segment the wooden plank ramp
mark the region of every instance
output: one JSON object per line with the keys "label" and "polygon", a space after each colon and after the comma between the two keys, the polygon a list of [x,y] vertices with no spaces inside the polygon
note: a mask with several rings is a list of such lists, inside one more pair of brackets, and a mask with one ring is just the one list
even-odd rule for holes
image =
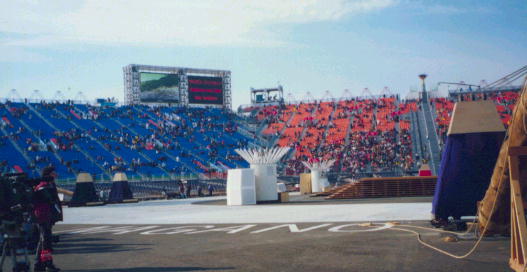
{"label": "wooden plank ramp", "polygon": [[434,193],[437,177],[435,176],[421,177],[409,176],[407,177],[389,177],[363,178],[358,181],[344,185],[340,187],[327,197],[329,199],[341,199],[364,198],[393,197],[420,196],[432,196]]}

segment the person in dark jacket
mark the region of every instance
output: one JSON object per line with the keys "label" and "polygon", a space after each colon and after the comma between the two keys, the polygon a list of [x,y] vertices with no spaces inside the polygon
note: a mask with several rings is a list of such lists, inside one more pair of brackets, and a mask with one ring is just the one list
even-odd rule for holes
{"label": "person in dark jacket", "polygon": [[180,182],[179,184],[180,198],[186,198],[185,192],[185,188],[183,184],[183,183]]}
{"label": "person in dark jacket", "polygon": [[39,243],[37,248],[36,261],[34,267],[34,272],[39,272],[43,271],[48,272],[55,272],[61,270],[54,266],[52,255],[52,228],[55,223],[62,220],[62,209],[58,195],[56,186],[54,182],[56,175],[54,166],[47,166],[42,171],[42,176],[40,182],[35,186],[33,200],[35,224],[37,224],[39,233]]}
{"label": "person in dark jacket", "polygon": [[209,183],[208,188],[209,197],[210,196],[214,195],[213,194],[214,188],[211,183],[210,185]]}
{"label": "person in dark jacket", "polygon": [[190,198],[191,194],[191,189],[192,189],[191,185],[189,181],[187,181],[185,192],[186,192],[186,197],[189,198]]}
{"label": "person in dark jacket", "polygon": [[202,197],[203,195],[203,189],[201,184],[200,183],[197,187],[197,192],[199,197]]}

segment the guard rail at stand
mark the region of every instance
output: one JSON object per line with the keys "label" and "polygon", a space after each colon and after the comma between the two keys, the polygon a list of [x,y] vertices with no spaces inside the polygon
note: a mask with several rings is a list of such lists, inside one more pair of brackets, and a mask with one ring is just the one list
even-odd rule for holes
{"label": "guard rail at stand", "polygon": [[[198,196],[197,188],[201,185],[203,194],[208,195],[207,187],[212,184],[214,195],[221,195],[225,193],[226,181],[221,179],[183,179],[161,180],[140,180],[136,179],[134,180],[129,180],[128,183],[133,194],[134,198],[142,200],[166,198],[171,196],[177,198],[180,194],[179,186],[182,182],[184,186],[189,182],[191,186],[191,196]],[[107,180],[105,181],[100,181],[92,182],[94,186],[99,198],[100,198],[99,192],[103,191],[105,196],[109,193],[112,187],[112,180]],[[59,183],[58,187],[65,190],[74,191],[76,186],[75,182],[70,182],[68,183]],[[105,199],[98,199],[101,201],[105,201]]]}
{"label": "guard rail at stand", "polygon": [[[168,176],[164,175],[160,176],[152,176],[148,177],[132,176],[128,177],[128,182],[141,181],[161,181],[180,180],[203,179],[214,179],[217,177],[213,176],[195,175],[174,175]],[[59,178],[55,181],[59,186],[62,185],[75,184],[77,178]],[[93,175],[93,182],[111,182],[111,180],[105,175]]]}

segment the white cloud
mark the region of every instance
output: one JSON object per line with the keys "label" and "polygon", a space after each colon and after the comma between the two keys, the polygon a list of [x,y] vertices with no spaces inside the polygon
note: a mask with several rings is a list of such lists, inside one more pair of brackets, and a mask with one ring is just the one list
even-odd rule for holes
{"label": "white cloud", "polygon": [[419,1],[408,0],[400,2],[406,7],[411,10],[415,10],[421,13],[431,14],[438,15],[454,15],[472,13],[490,13],[494,11],[491,8],[483,6],[470,6],[456,5],[434,4],[424,1]]}
{"label": "white cloud", "polygon": [[160,0],[156,1],[132,0],[38,1],[3,1],[0,6],[0,32],[19,34],[24,34],[24,38],[18,38],[3,42],[13,46],[28,46],[73,43],[157,45],[183,45],[194,46],[235,45],[274,46],[283,44],[287,40],[279,35],[276,30],[277,25],[299,24],[326,21],[335,21],[356,14],[385,8],[395,4],[395,0],[218,0]]}
{"label": "white cloud", "polygon": [[455,14],[476,13],[487,13],[491,12],[491,10],[487,8],[483,7],[470,7],[468,8],[452,6],[442,5],[432,5],[428,6],[424,7],[425,12],[433,14],[441,14],[448,15]]}
{"label": "white cloud", "polygon": [[41,62],[50,61],[51,59],[50,57],[22,48],[11,46],[5,46],[0,43],[0,52],[3,52],[0,55],[0,62],[11,62],[15,63],[24,62],[28,63],[37,62]]}

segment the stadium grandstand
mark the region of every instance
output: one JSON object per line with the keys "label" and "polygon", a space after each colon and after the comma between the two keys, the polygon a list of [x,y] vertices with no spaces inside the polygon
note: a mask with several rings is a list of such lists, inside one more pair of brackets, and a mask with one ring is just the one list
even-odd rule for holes
{"label": "stadium grandstand", "polygon": [[56,165],[61,179],[74,178],[78,172],[87,172],[101,180],[109,179],[114,172],[125,172],[129,177],[146,178],[162,178],[188,176],[203,176],[212,177],[217,173],[223,173],[225,169],[246,166],[244,161],[232,152],[233,148],[246,147],[251,142],[249,138],[238,132],[239,128],[232,115],[216,108],[192,108],[133,106],[96,106],[66,102],[12,102],[8,100],[0,105],[1,123],[2,172],[21,171],[36,175],[43,166],[50,164]]}
{"label": "stadium grandstand", "polygon": [[[471,85],[477,88],[464,88],[449,89],[447,95],[438,98],[437,90],[428,92],[425,88],[424,81],[427,75],[423,75],[423,90],[416,96],[400,99],[399,95],[386,94],[375,96],[368,92],[360,97],[350,97],[345,93],[341,99],[328,98],[317,101],[291,101],[279,104],[274,103],[259,107],[252,105],[238,111],[251,117],[257,128],[256,134],[260,135],[267,140],[269,146],[289,146],[293,148],[286,158],[285,166],[282,170],[283,176],[294,176],[306,171],[301,161],[337,159],[331,171],[338,179],[344,177],[358,178],[362,177],[414,175],[422,164],[430,163],[434,174],[438,171],[442,144],[446,136],[455,102],[464,101],[492,100],[506,128],[509,124],[512,112],[521,87],[513,83],[526,74],[526,66],[488,85]],[[467,85],[463,83],[449,83],[457,87]]]}
{"label": "stadium grandstand", "polygon": [[77,101],[52,101],[28,99],[5,99],[0,105],[0,172],[26,172],[35,177],[44,166],[51,164],[56,166],[61,181],[73,181],[79,172],[88,172],[98,181],[110,180],[115,172],[125,172],[130,180],[171,180],[183,178],[204,179],[225,179],[227,170],[249,166],[233,149],[243,147],[292,147],[279,168],[279,176],[294,177],[307,171],[301,161],[337,159],[330,172],[332,182],[345,177],[358,178],[362,177],[414,175],[422,164],[430,163],[433,174],[437,173],[441,147],[447,131],[455,101],[493,100],[505,126],[509,123],[513,106],[518,96],[519,86],[510,86],[508,81],[505,86],[497,86],[450,90],[447,97],[431,97],[433,92],[420,92],[419,98],[401,99],[399,95],[387,94],[375,96],[332,98],[304,101],[282,101],[266,104],[254,104],[240,108],[238,115],[226,108],[133,104],[101,103],[94,105]]}

